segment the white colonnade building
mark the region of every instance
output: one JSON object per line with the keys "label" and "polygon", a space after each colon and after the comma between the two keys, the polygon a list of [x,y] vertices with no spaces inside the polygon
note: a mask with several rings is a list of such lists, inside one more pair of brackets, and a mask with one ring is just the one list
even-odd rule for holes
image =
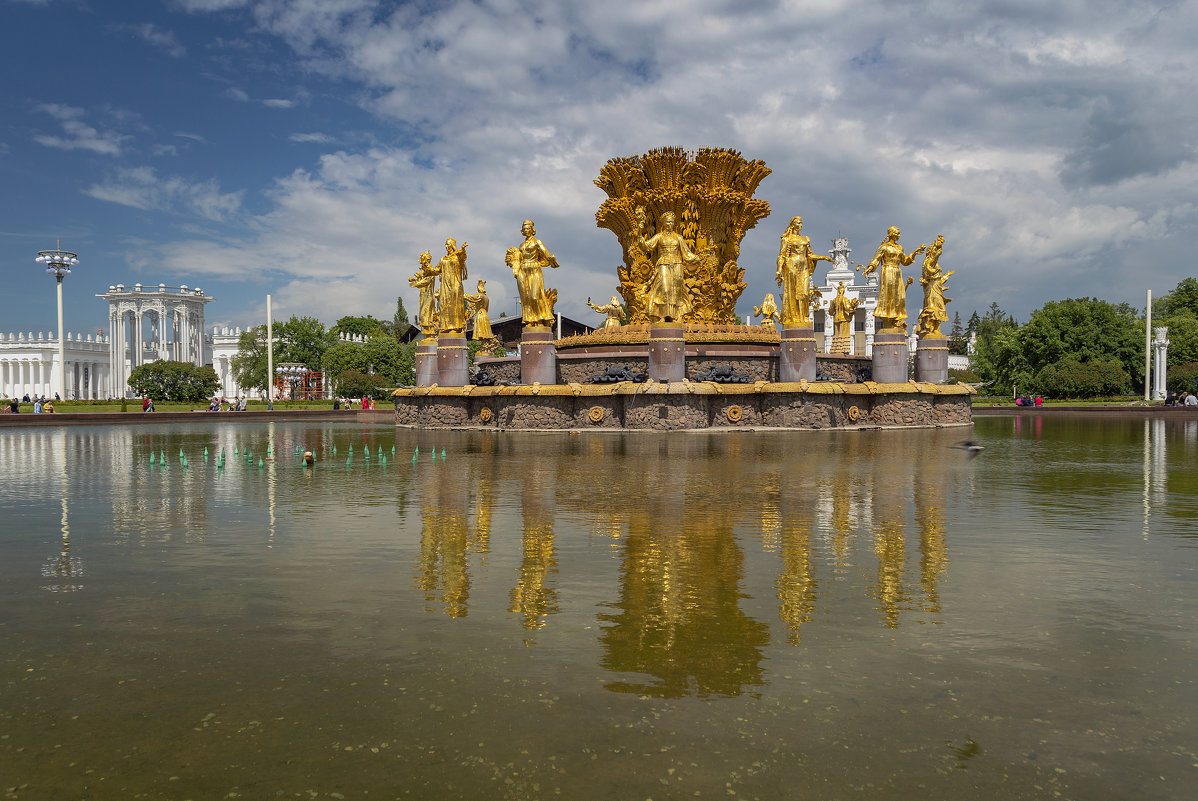
{"label": "white colonnade building", "polygon": [[858,299],[858,306],[853,315],[852,332],[849,342],[850,354],[871,356],[875,330],[874,312],[878,302],[878,284],[876,274],[858,282],[858,276],[849,258],[850,250],[847,237],[838,237],[833,240],[833,247],[829,254],[833,262],[826,275],[824,285],[817,287],[823,296],[818,302],[820,307],[814,310],[813,317],[817,352],[829,353],[832,343],[834,326],[829,307],[836,296],[839,282],[845,283],[845,297],[849,300]]}
{"label": "white colonnade building", "polygon": [[109,301],[110,340],[112,344],[110,355],[113,395],[129,394],[127,383],[131,371],[144,364],[158,360],[180,361],[202,366],[206,363],[204,325],[204,305],[215,299],[205,295],[200,287],[145,286],[136,283],[131,289],[122,285],[110,286],[107,292],[96,295]]}
{"label": "white colonnade building", "polygon": [[[42,396],[52,399],[58,385],[58,337],[51,333],[0,333],[0,396],[11,398]],[[64,344],[66,399],[98,400],[111,397],[111,348],[108,339],[98,332],[93,336],[67,332]]]}

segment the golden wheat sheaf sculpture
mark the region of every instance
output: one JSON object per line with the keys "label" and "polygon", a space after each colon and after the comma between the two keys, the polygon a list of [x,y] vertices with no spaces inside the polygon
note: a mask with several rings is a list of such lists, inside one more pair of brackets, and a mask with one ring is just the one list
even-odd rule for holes
{"label": "golden wheat sheaf sculpture", "polygon": [[646,295],[653,278],[654,263],[638,244],[636,208],[644,207],[648,221],[643,234],[648,239],[655,234],[667,210],[675,214],[677,227],[700,262],[685,266],[685,280],[693,309],[684,322],[721,324],[736,323],[736,302],[747,285],[743,279],[745,270],[737,266],[741,240],[745,233],[770,214],[769,202],[751,197],[760,183],[771,172],[761,160],[746,161],[738,151],[721,148],[703,148],[691,153],[679,147],[656,148],[643,155],[610,159],[594,183],[609,195],[596,214],[597,226],[613,231],[621,244],[624,264],[619,269],[619,292],[627,306],[630,324],[647,323]]}

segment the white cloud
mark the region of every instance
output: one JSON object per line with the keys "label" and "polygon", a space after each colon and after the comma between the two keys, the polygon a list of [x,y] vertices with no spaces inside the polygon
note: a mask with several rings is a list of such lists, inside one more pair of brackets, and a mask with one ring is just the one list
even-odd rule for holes
{"label": "white cloud", "polygon": [[[605,160],[666,144],[727,146],[764,161],[774,171],[757,192],[775,211],[744,239],[741,262],[751,273],[742,306],[773,290],[771,266],[784,220],[802,212],[814,241],[823,245],[837,233],[849,234],[858,255],[875,247],[889,224],[898,223],[912,246],[944,232],[960,311],[986,307],[992,299],[1022,311],[1055,297],[1125,290],[1132,251],[1148,243],[1172,242],[1180,254],[1192,223],[1182,210],[1197,206],[1192,154],[1198,114],[1192,103],[1198,57],[1185,42],[1197,32],[1193,10],[1173,3],[1145,3],[1133,10],[1113,0],[1082,4],[1003,3],[979,7],[935,1],[897,4],[850,0],[782,4],[657,1],[517,3],[498,0],[384,7],[365,0],[269,0],[246,7],[258,29],[286,41],[306,70],[341,83],[383,122],[377,141],[387,141],[393,123],[416,143],[326,153],[317,165],[279,180],[270,195],[274,208],[251,221],[258,238],[167,248],[167,265],[234,275],[228,264],[261,263],[302,298],[337,280],[332,304],[358,302],[355,286],[375,287],[378,297],[407,290],[403,279],[418,253],[452,234],[471,242],[471,272],[488,279],[497,313],[512,290],[501,252],[518,238],[519,220],[530,215],[565,267],[547,278],[561,287],[563,309],[589,320],[582,300],[610,296],[621,251],[611,233],[594,228],[593,216],[604,195],[590,184]],[[291,141],[332,144],[324,134],[297,133]],[[251,103],[245,90],[229,95]]]}
{"label": "white cloud", "polygon": [[103,155],[118,156],[121,152],[123,144],[129,137],[110,131],[102,132],[82,121],[84,114],[83,109],[59,104],[43,104],[37,108],[58,120],[66,136],[56,136],[40,134],[33,137],[36,142],[45,146],[65,150],[84,150]]}
{"label": "white cloud", "polygon": [[302,133],[297,132],[290,135],[288,140],[299,143],[308,143],[327,144],[335,141],[334,138],[326,134],[318,132]]}
{"label": "white cloud", "polygon": [[131,32],[149,44],[161,50],[174,58],[180,58],[186,55],[186,48],[179,40],[173,31],[160,28],[152,23],[143,23],[138,25],[128,25],[120,26],[121,29]]}
{"label": "white cloud", "polygon": [[198,216],[208,220],[219,221],[227,219],[240,208],[243,192],[222,193],[215,180],[189,182],[177,176],[159,178],[154,169],[149,167],[118,169],[112,179],[104,183],[91,186],[83,192],[94,198],[143,210],[158,210]]}

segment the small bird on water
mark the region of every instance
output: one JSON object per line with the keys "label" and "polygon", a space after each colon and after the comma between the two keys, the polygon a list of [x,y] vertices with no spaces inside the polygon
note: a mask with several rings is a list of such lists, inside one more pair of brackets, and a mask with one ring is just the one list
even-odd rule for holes
{"label": "small bird on water", "polygon": [[965,441],[952,446],[953,448],[966,451],[970,458],[976,457],[985,447],[972,441]]}

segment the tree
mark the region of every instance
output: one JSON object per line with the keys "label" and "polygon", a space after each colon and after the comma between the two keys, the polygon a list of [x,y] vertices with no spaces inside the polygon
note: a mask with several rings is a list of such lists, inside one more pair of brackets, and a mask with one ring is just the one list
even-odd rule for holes
{"label": "tree", "polygon": [[1153,302],[1154,317],[1168,316],[1183,310],[1188,310],[1198,317],[1198,279],[1189,277],[1182,280],[1171,292]]}
{"label": "tree", "polygon": [[1083,363],[1071,357],[1065,357],[1054,363],[1046,366],[1036,374],[1033,384],[1038,393],[1059,398],[1093,398],[1128,393],[1130,389],[1130,380],[1122,365],[1117,362],[1094,361]]}
{"label": "tree", "polygon": [[1182,280],[1173,291],[1153,302],[1153,325],[1167,327],[1170,344],[1168,350],[1168,361],[1172,364],[1198,361],[1198,280],[1191,277]]}
{"label": "tree", "polygon": [[386,394],[386,390],[380,377],[352,369],[344,371],[336,376],[334,380],[336,393],[348,397],[370,397],[381,400]]}
{"label": "tree", "polygon": [[1030,370],[1034,372],[1067,356],[1079,362],[1119,362],[1133,381],[1143,382],[1144,354],[1143,323],[1128,305],[1117,306],[1092,297],[1049,302],[1032,314],[1027,324],[1019,329],[1018,346]]}
{"label": "tree", "polygon": [[378,331],[368,339],[363,347],[368,370],[373,369],[374,373],[390,386],[397,386],[401,384],[413,384],[415,380],[415,342],[410,348],[401,344],[392,336]]}
{"label": "tree", "polygon": [[1012,382],[1008,373],[1017,354],[1011,352],[1014,344],[1008,336],[1019,328],[1013,317],[1003,312],[996,302],[993,302],[985,317],[979,317],[976,311],[971,316],[967,330],[977,336],[976,349],[971,361],[971,369],[975,372],[986,382],[992,383],[996,392],[1005,393],[1010,391]]}
{"label": "tree", "polygon": [[268,386],[267,375],[268,361],[267,363],[266,325],[258,325],[242,333],[238,341],[238,352],[231,360],[231,367],[234,378],[239,386],[248,389],[253,388],[263,390]]}
{"label": "tree", "polygon": [[329,330],[334,340],[343,335],[349,335],[367,337],[376,331],[384,328],[384,324],[370,315],[363,316],[344,316]]}
{"label": "tree", "polygon": [[322,357],[322,367],[329,376],[336,376],[347,370],[366,371],[367,362],[363,346],[356,343],[340,341],[327,348]]}
{"label": "tree", "polygon": [[273,328],[276,341],[275,363],[285,362],[302,363],[310,369],[320,369],[322,355],[332,341],[323,323],[313,317],[298,317],[294,315],[286,322]]}
{"label": "tree", "polygon": [[129,376],[128,385],[136,394],[169,401],[196,402],[204,400],[212,396],[220,386],[220,380],[212,366],[198,367],[192,363],[162,360],[158,360],[136,367]]}
{"label": "tree", "polygon": [[950,354],[963,355],[967,354],[967,343],[962,326],[959,312],[955,312],[952,326],[948,342],[948,346]]}
{"label": "tree", "polygon": [[398,339],[404,335],[411,324],[401,296],[397,297],[397,308],[392,320],[391,329],[391,334]]}

